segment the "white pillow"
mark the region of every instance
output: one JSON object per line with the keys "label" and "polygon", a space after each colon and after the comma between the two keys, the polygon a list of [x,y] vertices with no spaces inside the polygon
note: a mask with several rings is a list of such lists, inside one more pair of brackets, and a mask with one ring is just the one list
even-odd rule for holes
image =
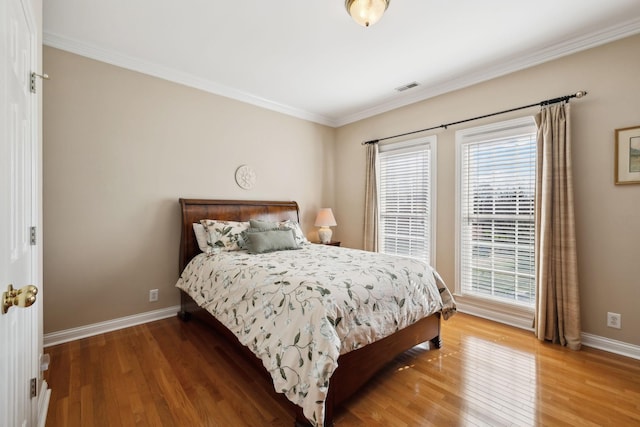
{"label": "white pillow", "polygon": [[249,228],[249,222],[224,221],[218,220],[201,220],[200,223],[205,229],[207,237],[207,246],[213,248],[220,248],[217,250],[230,251],[240,250],[244,246],[243,241],[242,233]]}
{"label": "white pillow", "polygon": [[293,231],[295,240],[298,245],[304,244],[308,242],[298,222],[290,220],[281,221],[279,226],[289,228]]}
{"label": "white pillow", "polygon": [[207,234],[205,230],[204,226],[198,223],[192,223],[194,232],[198,245],[199,249],[203,252],[207,253],[208,249],[207,238]]}

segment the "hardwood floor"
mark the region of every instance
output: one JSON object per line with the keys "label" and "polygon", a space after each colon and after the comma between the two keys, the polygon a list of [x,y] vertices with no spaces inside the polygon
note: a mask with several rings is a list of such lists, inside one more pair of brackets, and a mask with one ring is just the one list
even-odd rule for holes
{"label": "hardwood floor", "polygon": [[[640,361],[589,348],[574,352],[558,346],[539,342],[529,332],[458,313],[443,325],[443,347],[439,350],[427,350],[419,346],[397,358],[337,413],[334,426],[625,426],[640,425]],[[294,418],[279,395],[272,392],[271,384],[252,367],[242,364],[237,353],[227,347],[224,340],[196,321],[185,323],[176,318],[171,318],[47,348],[52,360],[45,376],[52,390],[47,426],[293,426]]]}

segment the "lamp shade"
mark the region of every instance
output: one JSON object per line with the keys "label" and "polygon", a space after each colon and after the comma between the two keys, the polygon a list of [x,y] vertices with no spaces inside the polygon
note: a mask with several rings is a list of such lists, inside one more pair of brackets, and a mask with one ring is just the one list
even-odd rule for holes
{"label": "lamp shade", "polygon": [[380,20],[387,8],[390,0],[345,0],[345,6],[348,12],[357,23],[363,26],[368,27]]}
{"label": "lamp shade", "polygon": [[322,208],[318,213],[314,225],[320,227],[325,227],[336,226],[337,224],[331,208]]}

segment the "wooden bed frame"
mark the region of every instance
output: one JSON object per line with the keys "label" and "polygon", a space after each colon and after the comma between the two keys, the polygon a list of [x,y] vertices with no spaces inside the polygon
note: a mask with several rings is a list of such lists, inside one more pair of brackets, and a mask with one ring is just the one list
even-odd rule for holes
{"label": "wooden bed frame", "polygon": [[[440,313],[436,313],[379,341],[340,356],[338,360],[339,365],[331,377],[329,390],[325,405],[325,426],[333,425],[334,411],[362,386],[378,371],[398,355],[419,344],[429,341],[432,347],[440,348]],[[193,230],[192,224],[204,219],[247,221],[251,219],[259,219],[271,221],[294,220],[299,222],[299,210],[296,202],[266,201],[181,199],[179,201],[182,212],[182,219],[179,267],[181,273],[191,259],[200,252]],[[201,308],[185,293],[181,290],[181,310],[177,315],[185,321],[193,317],[205,322],[215,328],[217,332],[223,335],[245,355],[248,361],[256,366],[272,381],[261,360],[246,347],[242,345],[234,335],[205,310]],[[296,426],[306,426],[311,425],[304,416],[300,407],[289,402],[296,414]]]}

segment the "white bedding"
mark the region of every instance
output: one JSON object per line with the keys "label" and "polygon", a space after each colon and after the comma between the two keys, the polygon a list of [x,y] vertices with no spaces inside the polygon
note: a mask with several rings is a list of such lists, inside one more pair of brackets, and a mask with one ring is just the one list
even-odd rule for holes
{"label": "white bedding", "polygon": [[331,375],[337,367],[338,356],[389,335],[437,311],[441,311],[445,319],[455,312],[455,304],[450,293],[436,272],[424,263],[411,259],[325,245],[305,244],[302,249],[250,255],[245,251],[223,252],[209,256],[202,254],[195,257],[184,270],[176,285],[212,314],[258,356],[271,374],[276,391],[284,393],[291,401],[302,407],[305,415],[314,425],[323,425],[325,400]]}

